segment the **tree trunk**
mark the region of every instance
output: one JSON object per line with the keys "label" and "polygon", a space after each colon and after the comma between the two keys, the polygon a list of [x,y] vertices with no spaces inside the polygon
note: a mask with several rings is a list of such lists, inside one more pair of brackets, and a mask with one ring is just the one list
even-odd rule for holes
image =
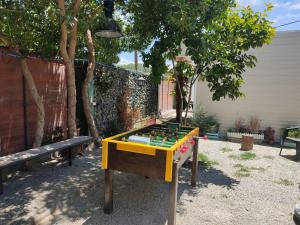
{"label": "tree trunk", "polygon": [[88,94],[88,87],[90,82],[93,78],[93,75],[95,67],[95,51],[92,37],[91,32],[88,28],[86,35],[88,52],[88,56],[89,64],[88,64],[86,76],[82,84],[82,94],[83,108],[85,116],[88,126],[88,128],[91,134],[94,139],[95,144],[97,145],[98,134],[94,119],[90,109],[91,106]]}
{"label": "tree trunk", "polygon": [[29,70],[27,63],[26,58],[21,58],[20,61],[22,72],[25,78],[26,84],[37,107],[37,124],[36,128],[34,141],[33,146],[33,148],[38,147],[40,147],[42,142],[44,133],[45,115],[44,104],[43,99],[39,94],[38,92],[31,73]]}
{"label": "tree trunk", "polygon": [[[57,0],[59,9],[61,37],[60,38],[60,52],[66,66],[67,82],[68,117],[68,132],[69,138],[73,138],[73,137],[77,136],[76,117],[76,95],[75,74],[74,61],[77,42],[77,32],[78,20],[77,16],[79,12],[80,6],[80,0],[73,0],[71,12],[72,16],[71,29],[68,31],[65,4],[65,0]],[[68,32],[70,36],[68,42]]]}
{"label": "tree trunk", "polygon": [[67,119],[68,127],[68,134],[69,138],[72,138],[77,136],[76,116],[76,101],[77,103],[76,96],[76,90],[75,77],[74,62],[66,62],[67,82],[67,101],[68,115]]}
{"label": "tree trunk", "polygon": [[181,124],[182,122],[183,102],[183,88],[182,90],[183,84],[183,78],[182,76],[178,76],[175,69],[175,64],[174,59],[172,59],[173,71],[176,81],[176,86],[175,90],[176,98],[176,121]]}
{"label": "tree trunk", "polygon": [[183,82],[183,78],[184,77],[175,75],[176,77],[177,82],[176,83],[176,91],[175,89],[176,95],[176,121],[181,124],[182,123],[182,119],[183,105],[184,101],[182,92]]}
{"label": "tree trunk", "polygon": [[185,113],[184,120],[184,124],[187,125],[187,118],[189,107],[191,101],[191,97],[192,91],[193,82],[190,82],[189,90],[188,95],[188,99],[186,108]]}

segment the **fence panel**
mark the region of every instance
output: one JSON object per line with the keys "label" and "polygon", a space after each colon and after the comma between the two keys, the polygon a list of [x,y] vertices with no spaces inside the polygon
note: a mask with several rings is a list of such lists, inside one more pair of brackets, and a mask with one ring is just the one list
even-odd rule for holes
{"label": "fence panel", "polygon": [[[31,147],[33,142],[36,126],[36,119],[37,117],[36,106],[26,85],[19,65],[18,58],[5,51],[0,50],[0,156],[6,155],[22,151]],[[31,72],[39,93],[44,98],[45,112],[45,135],[50,135],[53,130],[57,126],[67,129],[67,94],[66,83],[65,66],[61,62],[55,61],[49,61],[38,58],[28,58],[27,60],[29,69]]]}

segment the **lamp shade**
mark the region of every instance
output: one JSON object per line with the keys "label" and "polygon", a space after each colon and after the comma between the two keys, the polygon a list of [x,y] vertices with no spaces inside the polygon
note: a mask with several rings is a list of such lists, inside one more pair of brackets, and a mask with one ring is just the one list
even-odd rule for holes
{"label": "lamp shade", "polygon": [[123,36],[123,35],[120,28],[117,23],[113,19],[109,18],[105,21],[104,25],[100,26],[98,31],[94,34],[97,36],[107,38],[119,38]]}
{"label": "lamp shade", "polygon": [[104,24],[100,24],[99,28],[95,34],[97,36],[107,38],[119,38],[123,36],[120,28],[116,22],[112,17],[114,9],[114,1],[112,0],[105,0],[104,3],[104,7],[105,19],[106,17]]}

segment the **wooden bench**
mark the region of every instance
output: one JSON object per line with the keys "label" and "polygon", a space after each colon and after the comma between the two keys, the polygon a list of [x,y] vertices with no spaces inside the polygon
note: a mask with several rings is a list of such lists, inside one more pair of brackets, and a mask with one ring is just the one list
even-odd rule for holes
{"label": "wooden bench", "polygon": [[73,147],[79,146],[89,142],[93,139],[92,138],[88,136],[79,136],[74,138],[47,145],[32,149],[5,156],[0,157],[0,194],[4,193],[3,192],[2,175],[2,169],[13,165],[19,163],[42,157],[58,151],[62,151],[67,150],[68,152],[68,156],[69,166],[73,165],[72,164],[72,152],[71,152]]}

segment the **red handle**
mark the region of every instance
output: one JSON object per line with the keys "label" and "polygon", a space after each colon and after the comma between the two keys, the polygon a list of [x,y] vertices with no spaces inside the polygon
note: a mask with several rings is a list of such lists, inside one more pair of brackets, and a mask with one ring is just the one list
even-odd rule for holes
{"label": "red handle", "polygon": [[180,151],[181,153],[185,153],[188,149],[188,148],[189,147],[186,146],[182,147]]}

